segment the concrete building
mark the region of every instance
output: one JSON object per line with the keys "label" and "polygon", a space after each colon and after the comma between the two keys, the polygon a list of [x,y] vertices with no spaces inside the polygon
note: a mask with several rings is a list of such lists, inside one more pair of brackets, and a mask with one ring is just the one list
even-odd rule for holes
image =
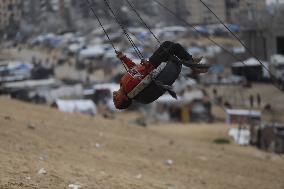
{"label": "concrete building", "polygon": [[[201,0],[163,0],[163,4],[172,11],[179,17],[187,21],[192,24],[209,24],[216,23],[218,22],[214,16],[200,1]],[[204,2],[209,7],[224,21],[226,20],[225,0],[203,0]],[[163,18],[163,19],[169,21],[166,23],[171,22],[177,24],[181,24],[181,22],[168,12],[161,9],[160,11]]]}
{"label": "concrete building", "polygon": [[[262,11],[263,10],[257,11],[253,11],[253,14],[243,14],[240,19],[242,26],[242,38],[251,51],[258,57],[262,59],[267,60],[274,54],[284,54],[284,22],[283,18],[284,14],[284,6],[278,6],[274,8],[276,8],[274,12]],[[252,16],[252,19],[249,17]]]}
{"label": "concrete building", "polygon": [[[186,8],[188,10],[189,14],[187,17],[187,19],[190,23],[195,24],[207,24],[218,23],[218,21],[215,17],[200,1],[201,0],[185,0]],[[226,11],[225,0],[213,0],[215,1],[209,0],[203,0],[206,5],[223,21],[225,22],[226,20]]]}
{"label": "concrete building", "polygon": [[256,17],[260,17],[266,10],[266,0],[229,0],[231,1],[236,5],[231,9],[227,11],[231,11],[227,13],[230,14],[230,18],[232,22],[239,23],[241,22],[243,17],[244,18],[247,20],[253,20],[258,18]]}
{"label": "concrete building", "polygon": [[239,9],[244,10],[254,9],[256,11],[263,11],[261,10],[265,9],[266,5],[266,0],[239,0]]}
{"label": "concrete building", "polygon": [[0,31],[5,31],[5,32],[9,29],[18,27],[21,19],[21,4],[22,0],[1,0],[0,3]]}
{"label": "concrete building", "polygon": [[[186,17],[188,14],[189,13],[186,6],[186,0],[163,0],[163,5],[165,6],[173,12],[174,14],[183,19],[187,19]],[[159,11],[161,16],[161,20],[166,21],[167,21],[167,24],[178,25],[184,24],[177,19],[177,18],[167,11],[161,7],[159,7],[160,9]]]}
{"label": "concrete building", "polygon": [[240,2],[240,0],[225,0],[226,10],[226,18],[227,22],[232,23],[234,23],[235,22],[233,13],[235,9],[239,8]]}

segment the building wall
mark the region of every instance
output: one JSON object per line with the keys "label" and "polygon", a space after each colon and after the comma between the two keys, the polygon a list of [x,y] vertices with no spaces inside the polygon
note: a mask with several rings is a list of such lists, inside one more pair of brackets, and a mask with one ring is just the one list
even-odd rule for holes
{"label": "building wall", "polygon": [[[185,0],[187,10],[189,11],[189,14],[187,18],[190,23],[195,24],[207,24],[218,23],[218,21],[215,17],[200,1],[201,0]],[[206,4],[221,20],[225,22],[226,20],[226,11],[225,0],[203,0]]]}
{"label": "building wall", "polygon": [[265,9],[266,5],[266,1],[264,0],[240,0],[239,3],[239,9],[243,10],[244,9],[254,9],[256,11],[260,11],[264,9]]}
{"label": "building wall", "polygon": [[238,6],[231,10],[231,21],[237,23],[243,22],[242,21],[243,19],[248,20],[252,20],[257,19],[262,16],[263,12],[267,11],[266,10],[266,1],[264,0],[239,0]]}
{"label": "building wall", "polygon": [[0,3],[0,30],[4,30],[8,27],[12,25],[14,23],[18,25],[20,21],[21,17],[21,1],[23,0],[1,0]]}
{"label": "building wall", "polygon": [[183,25],[184,23],[178,19],[177,19],[176,15],[177,16],[183,19],[187,19],[186,16],[188,13],[188,11],[186,5],[186,1],[188,0],[164,0],[159,2],[161,2],[161,3],[173,12],[176,16],[173,15],[167,11],[163,8],[159,6],[160,18],[161,21],[166,21],[166,24],[177,25]]}
{"label": "building wall", "polygon": [[[262,59],[267,60],[273,55],[279,53],[279,49],[278,50],[277,43],[277,37],[284,37],[284,22],[283,18],[284,12],[284,7],[279,7],[278,6],[279,10],[273,14],[271,14],[261,9],[258,11],[254,11],[252,15],[252,19],[250,19],[249,15],[243,14],[240,20],[240,24],[242,25],[242,33],[241,31],[242,38],[248,47],[253,53],[253,54]],[[280,52],[282,55],[284,52]]]}

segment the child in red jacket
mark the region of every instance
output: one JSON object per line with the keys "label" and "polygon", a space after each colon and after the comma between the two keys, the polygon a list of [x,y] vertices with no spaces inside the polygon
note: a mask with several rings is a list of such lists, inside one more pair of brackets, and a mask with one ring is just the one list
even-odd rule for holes
{"label": "child in red jacket", "polygon": [[[140,64],[136,65],[133,61],[128,58],[121,52],[116,52],[119,59],[125,64],[128,70],[121,79],[120,84],[121,88],[113,93],[113,99],[116,109],[127,109],[131,105],[133,97],[129,95],[142,80],[146,77],[156,68],[163,62],[166,62],[170,60],[171,56],[175,56],[180,59],[184,66],[190,67],[190,65],[199,63],[203,58],[193,58],[180,44],[171,42],[167,41],[161,44],[161,45],[153,54],[148,60],[150,61],[142,60]],[[199,68],[192,68],[194,73],[197,74],[201,73],[205,73],[209,70],[206,68],[201,69]]]}

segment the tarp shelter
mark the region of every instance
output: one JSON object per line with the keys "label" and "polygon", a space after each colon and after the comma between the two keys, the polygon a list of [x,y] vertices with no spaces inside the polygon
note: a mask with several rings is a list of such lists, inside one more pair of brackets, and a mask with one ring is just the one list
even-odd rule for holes
{"label": "tarp shelter", "polygon": [[284,125],[280,124],[272,123],[265,123],[260,126],[258,133],[258,137],[259,141],[257,143],[259,148],[270,151],[278,153],[284,153]]}
{"label": "tarp shelter", "polygon": [[84,90],[84,96],[89,99],[91,99],[96,103],[102,103],[106,105],[110,105],[110,108],[113,109],[113,103],[109,103],[113,101],[112,100],[113,92],[119,90],[120,86],[119,84],[113,83],[104,83],[100,84],[96,84],[90,89],[88,89]]}
{"label": "tarp shelter", "polygon": [[229,131],[229,136],[233,137],[234,140],[237,144],[242,145],[249,145],[250,143],[250,131],[247,129],[243,129],[231,128]]}
{"label": "tarp shelter", "polygon": [[95,115],[97,114],[97,110],[96,106],[93,101],[89,100],[63,100],[57,99],[56,102],[55,106],[61,111],[69,113],[82,113],[91,115]]}
{"label": "tarp shelter", "polygon": [[269,67],[271,74],[273,74],[276,79],[280,85],[281,87],[281,84],[284,89],[284,56],[282,55],[272,55],[270,59],[270,63]]}
{"label": "tarp shelter", "polygon": [[79,55],[79,59],[90,59],[97,58],[103,55],[105,51],[104,46],[100,45],[94,45],[96,46],[91,46],[87,47],[84,49],[80,50]]}
{"label": "tarp shelter", "polygon": [[0,64],[0,82],[10,82],[19,81],[27,79],[30,79],[31,75],[31,72],[33,68],[33,65],[29,63],[22,62],[16,61],[1,61]]}
{"label": "tarp shelter", "polygon": [[[262,66],[259,62],[259,61],[254,58],[249,58],[251,59],[248,59],[243,62],[237,62],[232,64],[232,73],[235,75],[237,75],[246,77],[247,80],[252,81],[260,81],[264,79],[268,79],[269,77],[268,67],[268,63],[263,61],[260,61],[264,64]],[[265,66],[266,68],[266,69],[262,67]]]}
{"label": "tarp shelter", "polygon": [[[158,115],[157,118],[162,117],[165,121],[168,120],[163,118],[169,117],[171,121],[192,122],[210,122],[212,117],[211,116],[211,109],[210,104],[208,107],[208,102],[203,101],[204,96],[201,90],[195,90],[193,91],[187,91],[183,96],[179,96],[177,100],[173,98],[169,95],[168,94],[164,95],[157,100],[154,104],[154,108],[155,115]],[[166,116],[164,115],[169,114]]]}
{"label": "tarp shelter", "polygon": [[120,86],[119,84],[113,83],[105,83],[101,84],[97,84],[93,85],[93,88],[95,92],[101,90],[107,90],[111,93],[111,97],[112,97],[112,93],[115,91],[119,90]]}
{"label": "tarp shelter", "polygon": [[51,79],[37,80],[29,80],[16,82],[12,82],[3,84],[3,88],[6,90],[21,89],[33,89],[39,87],[53,87],[58,85],[59,84],[57,80],[52,78]]}
{"label": "tarp shelter", "polygon": [[232,123],[241,124],[250,124],[252,120],[253,121],[261,121],[261,112],[259,111],[243,109],[227,109],[226,112],[227,113],[226,122],[228,124],[234,124]]}
{"label": "tarp shelter", "polygon": [[57,88],[51,89],[48,88],[44,90],[42,89],[38,89],[37,92],[38,95],[44,98],[47,104],[51,104],[55,102],[57,100],[55,99],[64,98],[69,98],[67,99],[74,98],[82,98],[83,96],[83,86],[80,84],[75,84],[77,85],[69,86],[61,86]]}

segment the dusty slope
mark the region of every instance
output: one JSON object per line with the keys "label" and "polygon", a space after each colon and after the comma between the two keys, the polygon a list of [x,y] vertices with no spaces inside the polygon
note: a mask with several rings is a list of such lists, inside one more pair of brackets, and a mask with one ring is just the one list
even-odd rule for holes
{"label": "dusty slope", "polygon": [[[52,189],[67,188],[69,184],[77,182],[82,184],[82,188],[101,189],[146,189],[150,188],[173,189],[203,189],[207,188],[214,189],[237,189],[241,188],[276,189],[284,189],[284,158],[280,156],[262,152],[250,147],[240,147],[233,145],[220,146],[212,143],[212,139],[226,136],[226,126],[180,126],[168,125],[146,129],[131,125],[122,117],[115,120],[106,120],[100,117],[92,118],[80,115],[64,114],[50,108],[32,105],[10,100],[6,98],[0,98],[0,189],[7,188],[48,188]],[[37,173],[40,168],[45,168],[47,175],[41,175]],[[174,161],[170,167],[164,163],[168,158]],[[101,144],[101,148],[96,148],[96,143]]]}

